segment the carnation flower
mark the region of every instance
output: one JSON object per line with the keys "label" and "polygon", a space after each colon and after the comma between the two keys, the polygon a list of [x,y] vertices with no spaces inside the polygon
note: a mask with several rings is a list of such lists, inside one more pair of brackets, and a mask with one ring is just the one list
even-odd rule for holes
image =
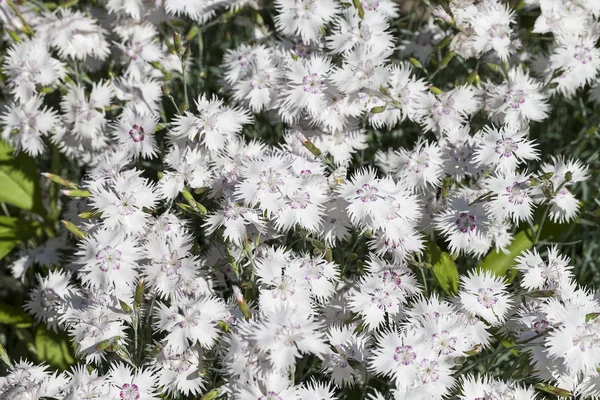
{"label": "carnation flower", "polygon": [[467,276],[461,278],[461,289],[459,293],[461,306],[468,312],[480,317],[493,326],[497,326],[506,320],[508,311],[512,304],[512,300],[509,297],[503,279],[492,275],[492,273],[484,271],[471,271]]}
{"label": "carnation flower", "polygon": [[218,330],[217,323],[221,320],[227,319],[229,313],[221,300],[213,297],[202,297],[193,301],[177,303],[169,307],[164,304],[159,304],[156,312],[157,320],[156,327],[161,331],[169,332],[163,341],[166,347],[170,350],[180,353],[197,344],[203,348],[210,349],[214,344],[218,335]]}
{"label": "carnation flower", "polygon": [[496,171],[507,173],[514,172],[519,164],[529,160],[535,160],[539,158],[539,153],[532,141],[525,138],[528,132],[513,125],[508,125],[500,128],[490,127],[485,127],[479,134],[481,137],[479,145],[475,152],[474,161],[481,165],[494,168]]}
{"label": "carnation flower", "polygon": [[37,156],[43,152],[45,147],[42,137],[49,134],[55,128],[59,121],[55,112],[43,106],[41,97],[31,97],[23,103],[15,103],[11,104],[2,116],[0,120],[4,126],[2,133],[2,139],[10,143],[15,147],[17,151],[22,150],[33,156]]}
{"label": "carnation flower", "polygon": [[74,11],[69,8],[59,8],[56,12],[45,16],[46,17],[36,28],[38,35],[46,37],[51,47],[57,48],[60,55],[63,58],[69,57],[73,59],[84,60],[88,57],[96,58],[103,61],[110,53],[109,45],[105,38],[106,30],[99,26],[98,21],[90,16],[85,14],[80,11]]}
{"label": "carnation flower", "polygon": [[479,102],[475,96],[475,92],[473,88],[469,86],[460,86],[450,91],[435,96],[429,92],[420,99],[418,109],[419,121],[426,130],[434,130],[443,132],[460,126],[473,114],[479,109]]}
{"label": "carnation flower", "polygon": [[9,83],[11,91],[20,102],[28,103],[38,92],[35,85],[46,86],[53,86],[65,77],[66,73],[64,64],[52,57],[43,41],[34,39],[24,41],[13,46],[7,52],[3,66],[4,73],[10,78]]}
{"label": "carnation flower", "polygon": [[558,85],[555,89],[569,97],[575,94],[576,90],[587,84],[594,79],[600,68],[600,49],[595,48],[597,37],[588,36],[578,37],[568,36],[561,39],[553,53],[550,57],[550,61],[554,70],[563,72],[554,80]]}
{"label": "carnation flower", "polygon": [[135,170],[129,170],[118,175],[105,183],[90,182],[91,199],[91,204],[102,213],[102,217],[109,228],[115,228],[122,227],[127,233],[141,233],[145,228],[147,224],[149,216],[146,210],[151,210],[155,205],[157,201],[157,196],[153,186],[149,183],[147,179],[141,177],[141,171]]}
{"label": "carnation flower", "polygon": [[173,123],[174,127],[170,134],[176,138],[186,137],[193,141],[198,136],[202,145],[206,147],[209,151],[215,151],[222,150],[229,141],[232,140],[236,133],[240,132],[244,124],[248,124],[251,121],[248,113],[240,109],[234,109],[224,106],[222,101],[215,97],[209,101],[204,94],[196,99],[196,107],[198,111],[198,116],[186,111],[184,115],[178,116]]}
{"label": "carnation flower", "polygon": [[126,399],[149,400],[159,400],[156,392],[157,386],[157,380],[156,371],[149,369],[138,369],[134,372],[131,367],[121,363],[115,363],[112,367],[109,373],[109,382],[111,386],[111,395],[115,398]]}
{"label": "carnation flower", "polygon": [[275,17],[275,21],[277,29],[287,36],[300,36],[304,42],[315,42],[321,37],[321,27],[323,27],[335,17],[338,11],[338,4],[332,0],[301,0],[297,1],[287,0],[277,0],[275,4],[278,13]]}

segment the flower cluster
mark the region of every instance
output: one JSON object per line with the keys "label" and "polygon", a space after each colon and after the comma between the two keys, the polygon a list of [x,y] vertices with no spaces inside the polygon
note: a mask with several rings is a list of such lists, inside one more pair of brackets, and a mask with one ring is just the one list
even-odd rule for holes
{"label": "flower cluster", "polygon": [[[24,248],[10,265],[13,277],[33,287],[23,308],[47,329],[68,334],[78,364],[54,373],[46,366],[6,358],[7,375],[0,378],[1,399],[133,400],[215,398],[259,400],[344,399],[354,389],[371,399],[533,399],[540,387],[555,394],[600,395],[600,305],[597,295],[577,285],[568,259],[554,247],[537,251],[544,223],[574,223],[580,211],[576,188],[591,175],[583,162],[562,155],[544,155],[530,128],[551,116],[553,100],[573,97],[585,87],[599,100],[598,2],[528,1],[526,7],[538,14],[532,29],[518,27],[518,10],[499,0],[457,0],[433,10],[412,38],[397,37],[401,11],[392,0],[274,0],[274,6],[243,0],[155,1],[109,0],[100,4],[48,8],[43,2],[1,2],[0,16],[8,43],[2,66],[6,101],[0,121],[2,140],[54,172],[43,174],[65,190],[50,194],[37,218],[49,237],[34,248]],[[207,90],[213,67],[205,66],[204,33],[237,17],[253,22],[250,40],[233,40],[218,62],[219,90]],[[474,373],[485,351],[495,356],[502,350],[513,351],[532,365],[527,380]],[[437,78],[454,59],[478,61],[454,82],[439,84]],[[501,268],[482,260],[487,254],[517,257],[513,268]],[[547,53],[526,41],[542,35],[550,41]],[[516,253],[512,245],[525,236],[532,249]],[[400,141],[405,126],[419,132],[414,141]],[[479,59],[491,66],[482,80]],[[433,58],[436,71],[426,70]]]}

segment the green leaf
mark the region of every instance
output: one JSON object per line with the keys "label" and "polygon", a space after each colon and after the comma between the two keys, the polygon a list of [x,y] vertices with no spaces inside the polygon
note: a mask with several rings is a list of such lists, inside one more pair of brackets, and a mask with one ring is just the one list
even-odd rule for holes
{"label": "green leaf", "polygon": [[53,366],[61,369],[65,369],[76,361],[75,360],[69,343],[69,337],[64,333],[58,334],[47,329],[45,325],[39,325],[36,331],[35,340],[35,346],[40,362],[43,361]]}
{"label": "green leaf", "polygon": [[20,208],[37,212],[43,215],[44,211],[41,199],[41,194],[37,169],[33,158],[22,152],[15,156],[13,148],[6,142],[0,140],[0,186],[2,189],[0,192],[0,202],[5,202]]}
{"label": "green leaf", "polygon": [[433,273],[437,281],[445,292],[449,294],[455,294],[458,292],[459,276],[458,270],[456,264],[449,254],[445,252],[441,252],[439,259],[433,266]]}
{"label": "green leaf", "polygon": [[29,327],[33,325],[33,318],[24,311],[21,308],[5,304],[0,304],[0,324],[9,325],[13,325],[18,328],[25,328]]}
{"label": "green leaf", "polygon": [[0,259],[7,255],[11,250],[21,242],[29,239],[34,235],[37,224],[32,222],[19,220],[18,218],[11,218],[0,216]]}
{"label": "green leaf", "polygon": [[507,249],[507,253],[495,251],[495,250],[488,254],[479,265],[480,269],[492,272],[498,276],[505,276],[509,272],[508,280],[511,281],[514,277],[517,271],[510,269],[516,264],[515,259],[518,256],[525,250],[531,248],[533,242],[525,230],[523,230],[516,235]]}

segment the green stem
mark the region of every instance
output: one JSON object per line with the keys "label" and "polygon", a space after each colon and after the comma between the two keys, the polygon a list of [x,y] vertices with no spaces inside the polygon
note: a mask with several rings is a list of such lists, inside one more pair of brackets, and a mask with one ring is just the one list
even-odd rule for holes
{"label": "green stem", "polygon": [[534,246],[538,244],[541,234],[545,221],[546,220],[551,207],[551,205],[547,205],[542,216],[539,226],[537,230],[534,238],[533,243]]}

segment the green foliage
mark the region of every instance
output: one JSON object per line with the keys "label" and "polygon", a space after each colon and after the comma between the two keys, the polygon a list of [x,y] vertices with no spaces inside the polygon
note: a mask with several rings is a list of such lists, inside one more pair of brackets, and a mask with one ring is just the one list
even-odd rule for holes
{"label": "green foliage", "polygon": [[4,202],[25,210],[30,210],[40,214],[44,214],[44,209],[42,205],[40,185],[39,184],[39,175],[33,158],[22,152],[15,156],[13,148],[4,141],[0,141],[0,202]]}
{"label": "green foliage", "polygon": [[11,218],[3,216],[0,216],[0,259],[7,255],[11,250],[21,242],[26,241],[34,235],[38,224],[33,222],[20,220],[19,218]]}
{"label": "green foliage", "polygon": [[57,368],[64,370],[70,365],[74,364],[75,360],[71,349],[69,339],[66,333],[62,332],[59,334],[49,330],[42,324],[37,327],[35,334],[35,348],[39,359]]}
{"label": "green foliage", "polygon": [[17,328],[27,328],[33,326],[33,318],[27,314],[24,310],[18,307],[5,304],[0,304],[0,324],[11,325]]}
{"label": "green foliage", "polygon": [[520,255],[523,251],[532,248],[533,242],[527,231],[523,230],[516,234],[513,240],[507,249],[507,253],[494,250],[485,257],[479,265],[482,270],[490,271],[499,276],[506,276],[510,282],[516,275],[516,270],[511,268],[516,264],[515,258]]}
{"label": "green foliage", "polygon": [[445,293],[452,295],[458,293],[459,281],[459,273],[456,264],[450,254],[446,252],[442,252],[436,244],[432,242],[428,242],[428,249],[430,261],[433,266],[431,270],[436,280]]}

